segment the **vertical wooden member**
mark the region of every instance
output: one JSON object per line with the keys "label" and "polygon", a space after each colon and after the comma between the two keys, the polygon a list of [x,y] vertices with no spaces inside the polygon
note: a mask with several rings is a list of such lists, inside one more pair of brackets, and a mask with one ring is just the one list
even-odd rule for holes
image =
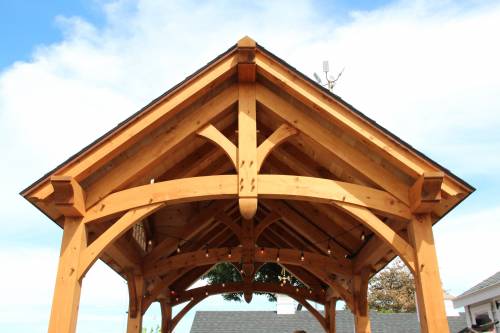
{"label": "vertical wooden member", "polygon": [[78,279],[77,271],[79,263],[80,254],[87,244],[85,227],[80,218],[66,217],[64,223],[64,229],[58,269],[48,332],[51,333],[75,333],[76,327],[81,289],[81,280]]}
{"label": "vertical wooden member", "polygon": [[142,333],[142,305],[144,290],[144,280],[142,275],[135,274],[131,274],[128,276],[129,292],[129,306],[127,326],[127,333]]}
{"label": "vertical wooden member", "polygon": [[331,299],[326,301],[325,306],[325,310],[327,329],[328,327],[328,333],[335,333],[336,331],[336,307],[337,299],[335,298],[331,298]]}
{"label": "vertical wooden member", "polygon": [[358,274],[354,275],[353,280],[354,307],[355,327],[355,333],[371,333],[371,328],[368,309],[368,301],[367,299],[368,293],[369,271],[363,270]]}
{"label": "vertical wooden member", "polygon": [[171,327],[172,323],[172,306],[169,300],[167,299],[161,299],[160,301],[161,313],[162,317],[161,332],[164,333],[172,333]]}
{"label": "vertical wooden member", "polygon": [[51,176],[51,183],[54,189],[54,193],[53,198],[55,206],[64,217],[63,228],[63,236],[54,293],[48,332],[51,333],[75,333],[76,327],[81,289],[81,279],[78,278],[78,270],[81,254],[87,245],[87,235],[85,226],[82,222],[82,218],[85,213],[85,195],[79,184],[72,177],[58,176]]}
{"label": "vertical wooden member", "polygon": [[255,258],[255,249],[254,226],[254,220],[243,220],[242,225],[242,237],[241,242],[243,251],[242,254],[242,264],[244,288],[243,289],[244,298],[247,303],[251,302],[253,296],[253,292],[251,286],[253,279],[255,271],[255,264],[254,266]]}
{"label": "vertical wooden member", "polygon": [[415,250],[416,265],[415,282],[419,315],[420,325],[422,333],[432,333],[449,332],[448,323],[445,310],[443,292],[440,277],[432,229],[432,221],[430,213],[415,216],[411,221],[409,227],[409,234]]}
{"label": "vertical wooden member", "polygon": [[256,106],[255,67],[255,50],[256,46],[254,41],[246,37],[239,41],[238,46],[238,70],[239,90],[238,113],[238,159],[239,205],[241,214],[245,220],[251,220],[255,215],[257,208],[257,175],[258,171],[257,150]]}

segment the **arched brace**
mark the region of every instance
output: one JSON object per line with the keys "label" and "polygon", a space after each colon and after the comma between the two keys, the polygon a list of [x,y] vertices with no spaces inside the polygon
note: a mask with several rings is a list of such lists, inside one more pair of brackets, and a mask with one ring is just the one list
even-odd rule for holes
{"label": "arched brace", "polygon": [[78,268],[78,279],[82,279],[85,274],[99,257],[103,251],[117,239],[121,236],[135,224],[164,206],[163,202],[162,203],[136,208],[130,210],[121,217],[83,251]]}
{"label": "arched brace", "polygon": [[[372,209],[383,215],[389,216],[401,220],[410,220],[411,216],[408,206],[388,193],[384,191],[360,185],[320,178],[283,175],[257,175],[257,185],[259,198],[299,200],[326,203],[347,203],[357,206]],[[83,222],[88,223],[100,220],[120,212],[143,206],[159,203],[175,204],[185,202],[238,198],[238,175],[218,175],[178,179],[140,186],[113,193],[100,201],[86,212]]]}
{"label": "arched brace", "polygon": [[303,267],[324,282],[331,288],[344,300],[348,307],[352,309],[353,303],[354,305],[354,300],[352,292],[348,289],[347,289],[330,274],[323,270],[323,268],[313,267]]}
{"label": "arched brace", "polygon": [[298,131],[293,127],[287,124],[282,124],[267,138],[261,143],[257,149],[257,171],[260,170],[267,156],[275,149],[281,144],[287,140],[294,135],[298,134]]}
{"label": "arched brace", "polygon": [[197,132],[198,135],[204,137],[212,142],[221,148],[229,158],[236,169],[237,169],[237,153],[238,149],[229,139],[216,128],[211,124],[210,124]]}
{"label": "arched brace", "polygon": [[[242,249],[239,247],[231,249],[231,256],[229,259],[229,248],[217,248],[184,253],[172,256],[151,264],[144,266],[144,273],[145,277],[149,277],[167,273],[174,269],[190,266],[200,266],[214,264],[224,261],[231,262],[240,262],[242,257]],[[305,252],[292,249],[260,248],[256,248],[254,256],[256,262],[274,262],[301,266],[307,269],[310,267],[318,269],[328,267],[332,273],[348,276],[352,274],[352,266],[348,264],[339,262],[331,257],[310,252]],[[300,260],[303,253],[305,260]]]}
{"label": "arched brace", "polygon": [[235,222],[225,213],[221,212],[222,213],[218,213],[215,217],[218,221],[224,224],[230,228],[240,241],[241,243],[243,233],[241,227]]}
{"label": "arched brace", "polygon": [[256,241],[265,229],[280,219],[281,217],[280,215],[274,212],[270,212],[266,217],[255,226],[254,235]]}
{"label": "arched brace", "polygon": [[334,204],[342,209],[369,228],[371,230],[389,246],[405,263],[413,274],[415,271],[415,256],[413,247],[368,209],[346,203],[337,203]]}
{"label": "arched brace", "polygon": [[275,283],[267,283],[253,282],[248,286],[246,286],[244,282],[240,282],[236,283],[233,283],[210,285],[179,292],[175,292],[171,304],[176,305],[186,302],[190,300],[205,296],[206,297],[220,294],[240,292],[244,291],[246,287],[249,287],[252,292],[278,293],[295,297],[305,300],[310,300],[322,304],[325,302],[325,294],[320,290],[313,290],[302,287],[296,287],[289,285],[281,286]]}
{"label": "arched brace", "polygon": [[200,302],[206,298],[204,297],[199,297],[201,298],[196,298],[190,301],[172,320],[171,326],[171,330],[173,331],[182,318],[196,305]]}
{"label": "arched brace", "polygon": [[326,318],[310,304],[308,303],[306,299],[300,297],[295,295],[289,295],[302,305],[314,316],[325,331],[326,332],[328,332],[328,326],[327,328]]}

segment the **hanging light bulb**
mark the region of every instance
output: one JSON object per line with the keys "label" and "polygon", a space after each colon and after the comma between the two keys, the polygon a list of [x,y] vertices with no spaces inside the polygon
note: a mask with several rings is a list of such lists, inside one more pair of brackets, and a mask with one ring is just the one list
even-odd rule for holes
{"label": "hanging light bulb", "polygon": [[261,247],[260,252],[261,255],[265,254],[264,253],[264,249],[265,248]]}
{"label": "hanging light bulb", "polygon": [[362,232],[360,237],[361,241],[365,241],[366,237],[366,236],[364,232]]}
{"label": "hanging light bulb", "polygon": [[208,246],[206,249],[205,257],[208,258],[209,256]]}
{"label": "hanging light bulb", "polygon": [[297,286],[296,291],[297,292],[299,292],[299,288]]}
{"label": "hanging light bulb", "polygon": [[309,294],[312,294],[312,289],[309,289]]}
{"label": "hanging light bulb", "polygon": [[224,288],[225,287],[225,283],[222,283],[222,287]]}
{"label": "hanging light bulb", "polygon": [[231,259],[232,257],[231,248],[229,248],[228,258]]}
{"label": "hanging light bulb", "polygon": [[177,296],[176,299],[177,303],[179,300],[179,298]]}
{"label": "hanging light bulb", "polygon": [[279,262],[280,260],[279,253],[279,249],[278,249],[276,261]]}
{"label": "hanging light bulb", "polygon": [[176,250],[178,254],[179,253],[181,252],[180,244],[179,243]]}
{"label": "hanging light bulb", "polygon": [[303,262],[305,259],[303,251],[302,250],[300,260]]}
{"label": "hanging light bulb", "polygon": [[332,251],[330,245],[330,241],[329,239],[328,244],[327,251],[328,255],[331,255]]}
{"label": "hanging light bulb", "polygon": [[208,296],[208,291],[207,292],[206,290],[205,295]]}

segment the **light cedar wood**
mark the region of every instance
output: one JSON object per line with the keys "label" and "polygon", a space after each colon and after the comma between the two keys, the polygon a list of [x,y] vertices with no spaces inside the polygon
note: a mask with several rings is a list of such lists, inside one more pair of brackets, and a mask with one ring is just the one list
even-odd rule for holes
{"label": "light cedar wood", "polygon": [[[374,189],[363,186],[319,178],[282,175],[260,175],[256,177],[255,185],[260,187],[259,194],[260,198],[300,200],[327,203],[347,203],[373,209],[380,213],[406,220],[411,217],[407,206],[384,191]],[[87,223],[98,220],[123,211],[142,206],[164,202],[170,205],[178,203],[207,200],[235,198],[241,182],[237,180],[237,175],[221,175],[217,176],[209,176],[186,178],[145,185],[113,193],[109,195],[87,211],[83,222]]]}
{"label": "light cedar wood", "polygon": [[444,178],[444,172],[426,172],[417,179],[413,186],[409,189],[410,207],[411,211],[416,214],[427,213],[431,213],[434,208],[441,200],[441,190]]}
{"label": "light cedar wood", "polygon": [[409,235],[415,249],[416,267],[414,275],[417,294],[417,302],[419,313],[421,332],[426,333],[448,332],[449,330],[447,318],[444,305],[443,291],[439,271],[434,239],[432,229],[432,221],[430,213],[414,216],[409,225]]}
{"label": "light cedar wood", "polygon": [[54,192],[53,198],[56,208],[63,216],[70,217],[81,217],[85,215],[85,193],[78,182],[73,177],[65,176],[59,176],[55,175],[50,177],[50,181]]}
{"label": "light cedar wood", "polygon": [[93,242],[89,246],[84,249],[82,253],[78,270],[78,278],[81,279],[87,272],[100,255],[106,248],[127,231],[135,224],[139,222],[162,207],[165,204],[156,204],[143,207],[135,208],[130,210],[126,213]]}
{"label": "light cedar wood", "polygon": [[296,129],[291,126],[287,124],[283,124],[276,129],[273,133],[260,144],[257,150],[257,160],[258,162],[257,167],[257,171],[260,170],[267,156],[277,147],[292,136],[298,133]]}
{"label": "light cedar wood", "polygon": [[161,325],[161,332],[164,333],[172,333],[171,325],[172,317],[172,305],[171,305],[169,300],[164,299],[160,300],[161,318],[162,316]]}
{"label": "light cedar wood", "polygon": [[[403,169],[410,175],[416,178],[426,171],[439,171],[436,166],[414,154],[400,144],[348,109],[337,101],[315,87],[311,84],[272,59],[262,52],[257,52],[255,60],[257,67],[257,73],[265,77],[276,84],[288,93],[297,98],[313,109],[318,111],[327,116],[327,119],[333,121],[348,131],[358,136],[364,142],[369,145],[388,158],[398,166]],[[469,191],[462,185],[448,177],[443,184],[443,190],[449,195],[453,196]]]}
{"label": "light cedar wood", "polygon": [[[231,53],[226,57],[222,58],[192,78],[187,83],[180,86],[164,98],[149,107],[148,111],[139,114],[122,127],[111,133],[105,138],[80,155],[78,159],[74,160],[58,169],[55,173],[73,177],[78,181],[86,177],[108,162],[121,151],[126,149],[136,142],[143,133],[157,126],[163,121],[174,116],[180,110],[191,102],[211,89],[218,82],[224,81],[236,71],[237,57],[235,53]],[[48,198],[53,192],[49,182],[45,181],[22,194],[34,201],[42,201]]]}
{"label": "light cedar wood", "polygon": [[257,224],[255,228],[254,233],[255,240],[257,240],[264,230],[272,224],[280,219],[280,215],[274,212],[270,212],[270,213],[266,215],[264,219],[263,219]]}
{"label": "light cedar wood", "polygon": [[308,302],[303,298],[297,295],[293,294],[289,295],[297,301],[297,302],[301,304],[314,316],[325,331],[328,329],[326,323],[325,317]]}
{"label": "light cedar wood", "polygon": [[215,144],[219,146],[229,158],[233,164],[236,169],[237,167],[237,147],[223,134],[216,128],[211,124],[210,124],[197,132],[198,135],[206,138],[211,141]]}
{"label": "light cedar wood", "polygon": [[239,205],[241,214],[243,218],[248,220],[252,219],[256,212],[257,208],[257,198],[258,188],[257,175],[258,171],[257,166],[257,139],[256,116],[255,84],[249,83],[239,83],[238,114],[238,187]]}
{"label": "light cedar wood", "polygon": [[[129,306],[127,326],[127,333],[142,333],[142,313],[138,310],[142,308],[142,303],[144,291],[144,280],[142,276],[136,274],[132,274],[128,282],[129,283],[133,283],[134,287],[128,290],[134,293],[129,295]],[[134,309],[136,311],[130,311]]]}
{"label": "light cedar wood", "polygon": [[397,179],[389,172],[381,166],[377,164],[338,137],[321,126],[292,104],[286,101],[272,92],[261,84],[257,84],[256,93],[258,101],[263,104],[270,110],[281,118],[290,123],[297,129],[311,138],[330,152],[367,177],[382,188],[390,193],[403,202],[408,204],[408,187],[403,183]]}
{"label": "light cedar wood", "polygon": [[353,276],[353,282],[354,306],[354,311],[355,333],[371,333],[371,327],[368,309],[368,303],[367,299],[369,276],[369,271],[365,270],[359,274]]}
{"label": "light cedar wood", "polygon": [[337,299],[333,298],[331,299],[325,303],[325,312],[326,316],[327,332],[330,333],[335,333],[336,331],[336,307]]}

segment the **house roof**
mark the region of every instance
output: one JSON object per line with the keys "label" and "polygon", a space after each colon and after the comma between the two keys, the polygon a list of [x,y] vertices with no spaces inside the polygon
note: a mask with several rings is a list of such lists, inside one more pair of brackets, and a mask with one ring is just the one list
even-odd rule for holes
{"label": "house roof", "polygon": [[[289,315],[278,315],[273,311],[197,311],[191,329],[190,333],[207,333],[211,332],[228,333],[290,333],[296,330],[303,330],[309,333],[323,333],[324,331],[315,318],[306,311],[302,311]],[[416,313],[401,313],[387,314],[375,312],[370,312],[371,328],[373,333],[419,333],[420,329]],[[346,310],[339,310],[336,315],[336,323],[337,333],[352,333],[354,330],[354,319],[351,312]],[[466,326],[465,314],[461,312],[460,316],[452,317],[448,317],[450,332],[457,332]]]}
{"label": "house roof", "polygon": [[456,297],[457,300],[487,288],[500,284],[500,271],[482,281],[476,285]]}

